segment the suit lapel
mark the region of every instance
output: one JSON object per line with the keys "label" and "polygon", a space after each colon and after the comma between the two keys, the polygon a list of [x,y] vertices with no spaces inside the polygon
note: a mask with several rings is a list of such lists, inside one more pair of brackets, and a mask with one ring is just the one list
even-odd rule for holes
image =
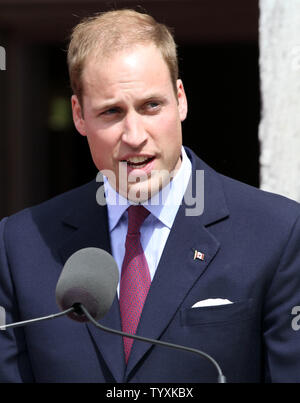
{"label": "suit lapel", "polygon": [[[125,364],[123,344],[123,340],[121,336],[105,332],[95,327],[93,324],[89,323],[87,326],[89,330],[91,335],[100,351],[107,366],[117,382],[122,382],[124,376],[125,368]],[[115,330],[121,330],[121,326],[119,306],[119,301],[116,295],[110,311],[107,314],[99,323],[106,327],[111,328]]]}
{"label": "suit lapel", "polygon": [[[96,191],[94,184],[92,185],[93,190],[85,193],[84,199],[79,207],[73,210],[63,221],[65,226],[68,227],[69,235],[65,242],[60,249],[60,254],[62,258],[63,264],[73,253],[82,248],[89,247],[95,247],[103,249],[111,254],[111,250],[108,226],[107,208],[97,205],[95,197]],[[117,382],[121,382],[123,377],[125,368],[122,338],[105,332],[98,329],[90,323],[86,324],[88,331],[94,342],[100,351],[107,366]],[[116,297],[109,312],[100,322],[104,326],[119,330],[121,330],[119,307],[118,299]]]}
{"label": "suit lapel", "polygon": [[[215,257],[220,247],[219,241],[212,236],[206,226],[211,225],[215,222],[229,216],[222,188],[215,172],[198,160],[192,155],[190,155],[193,167],[192,182],[195,180],[195,169],[205,169],[205,200],[204,213],[198,217],[192,217],[186,216],[186,207],[184,203],[179,209],[171,231],[166,244],[158,267],[150,288],[136,334],[151,338],[158,339],[172,320],[184,299]],[[132,370],[152,346],[151,344],[134,341],[125,374],[125,381],[127,380]],[[204,260],[194,259],[194,250],[201,251],[204,255]]]}

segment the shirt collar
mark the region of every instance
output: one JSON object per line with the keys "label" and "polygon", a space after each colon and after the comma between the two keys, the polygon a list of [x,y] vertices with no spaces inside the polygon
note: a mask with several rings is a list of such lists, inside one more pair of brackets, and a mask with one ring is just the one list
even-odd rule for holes
{"label": "shirt collar", "polygon": [[[183,197],[187,187],[192,170],[191,163],[183,147],[182,148],[181,153],[182,161],[181,165],[177,173],[174,177],[161,191],[145,202],[141,204],[149,210],[151,214],[169,228],[171,228],[177,213],[178,209],[182,202]],[[127,209],[132,203],[115,191],[109,183],[106,177],[104,175],[104,186],[108,212],[109,230],[112,231],[115,227]]]}

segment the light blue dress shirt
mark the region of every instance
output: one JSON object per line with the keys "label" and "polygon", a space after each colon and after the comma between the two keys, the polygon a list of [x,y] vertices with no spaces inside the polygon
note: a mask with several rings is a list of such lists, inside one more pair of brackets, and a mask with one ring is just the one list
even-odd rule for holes
{"label": "light blue dress shirt", "polygon": [[[157,194],[142,204],[151,213],[145,220],[140,229],[141,235],[141,242],[147,261],[152,281],[172,226],[176,216],[178,209],[182,202],[191,174],[192,169],[190,160],[189,160],[183,147],[181,153],[182,162],[180,168],[170,183]],[[104,175],[104,186],[108,211],[108,220],[112,250],[112,254],[118,266],[120,276],[125,252],[125,242],[127,231],[128,215],[126,210],[132,203],[123,197],[114,190]],[[118,287],[118,296],[119,294],[119,285]]]}

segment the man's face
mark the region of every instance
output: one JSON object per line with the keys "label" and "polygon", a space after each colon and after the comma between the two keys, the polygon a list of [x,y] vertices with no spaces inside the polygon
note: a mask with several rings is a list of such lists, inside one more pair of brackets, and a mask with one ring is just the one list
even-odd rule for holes
{"label": "man's face", "polygon": [[120,52],[103,61],[90,57],[87,62],[83,74],[83,88],[82,109],[76,96],[72,95],[72,105],[74,122],[78,131],[87,138],[94,163],[100,171],[111,171],[116,179],[115,183],[108,177],[112,186],[125,197],[136,201],[135,195],[139,201],[147,199],[159,191],[170,179],[169,173],[179,168],[181,163],[180,157],[182,141],[181,122],[185,119],[187,112],[187,102],[182,82],[177,80],[177,94],[175,95],[168,68],[159,50],[153,45],[140,45],[131,49]]}

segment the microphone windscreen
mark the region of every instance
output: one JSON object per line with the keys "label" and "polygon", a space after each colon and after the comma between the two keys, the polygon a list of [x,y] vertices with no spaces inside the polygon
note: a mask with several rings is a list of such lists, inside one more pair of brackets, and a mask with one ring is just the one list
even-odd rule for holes
{"label": "microphone windscreen", "polygon": [[[101,319],[109,310],[113,302],[116,292],[119,279],[119,273],[117,265],[113,257],[108,253],[102,249],[89,247],[79,250],[69,257],[65,264],[58,281],[56,289],[56,301],[61,310],[66,310],[79,303],[83,304],[89,313],[97,320]],[[68,316],[72,319],[81,322],[89,320],[85,316],[72,311]]]}

